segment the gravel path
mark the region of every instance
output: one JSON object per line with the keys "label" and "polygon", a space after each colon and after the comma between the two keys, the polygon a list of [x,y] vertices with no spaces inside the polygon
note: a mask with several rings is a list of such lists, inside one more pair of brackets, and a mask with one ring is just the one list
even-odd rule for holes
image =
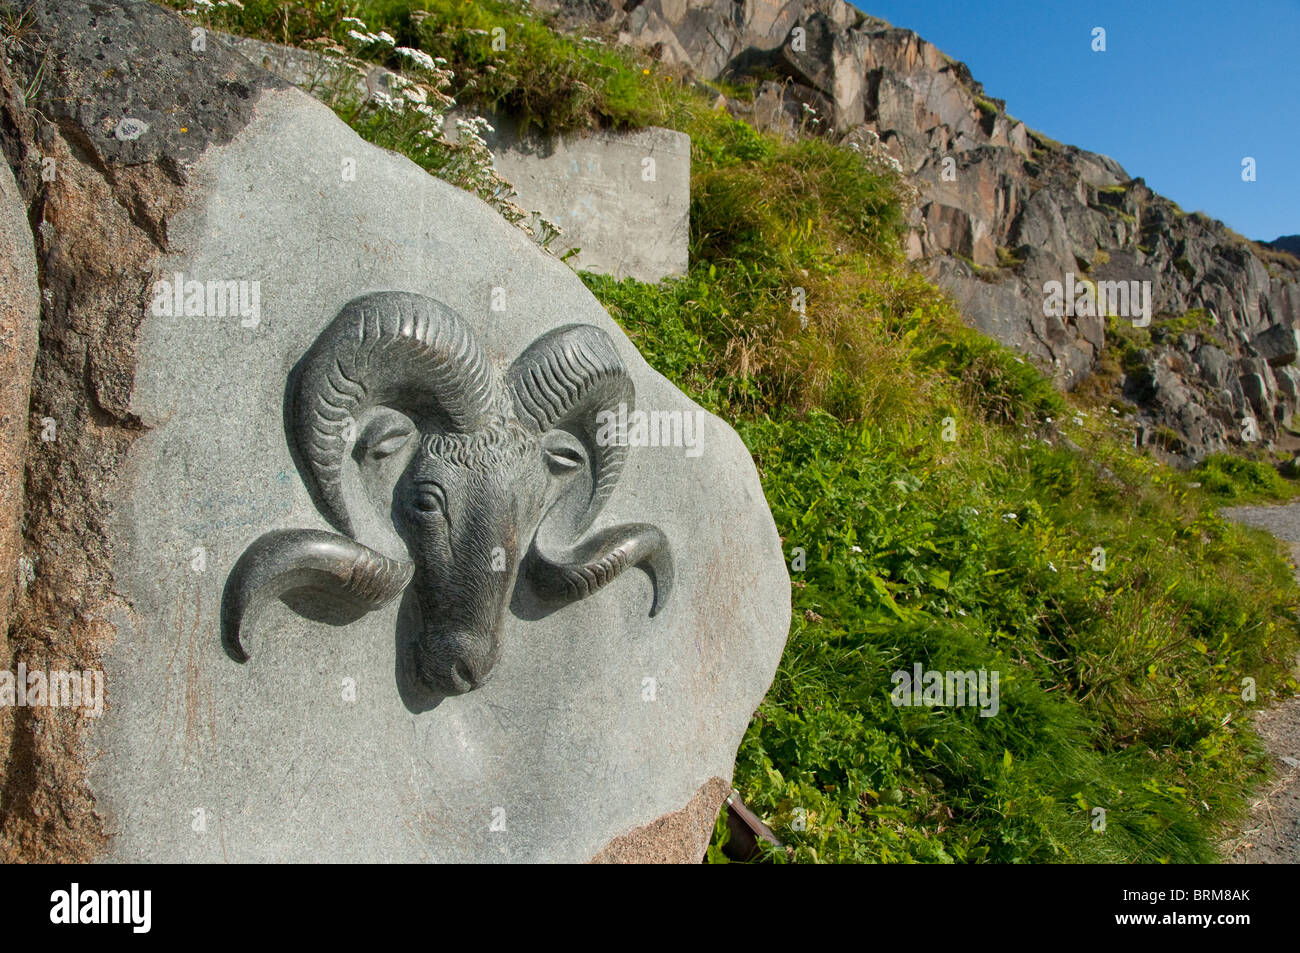
{"label": "gravel path", "polygon": [[[1225,855],[1231,863],[1300,863],[1300,695],[1256,715],[1255,725],[1269,752],[1275,760],[1276,779],[1270,786],[1254,793],[1249,817],[1241,834],[1225,845]],[[1226,518],[1266,530],[1289,544],[1294,565],[1300,566],[1300,502],[1281,506],[1248,506],[1228,508],[1221,511]]]}

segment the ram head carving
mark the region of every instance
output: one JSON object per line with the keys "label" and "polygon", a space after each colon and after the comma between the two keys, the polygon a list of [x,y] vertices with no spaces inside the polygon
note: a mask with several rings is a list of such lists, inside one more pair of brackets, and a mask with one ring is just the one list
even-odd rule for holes
{"label": "ram head carving", "polygon": [[[499,376],[458,314],[436,300],[412,293],[379,292],[351,300],[310,347],[292,379],[286,417],[302,474],[319,508],[337,531],[277,529],[260,537],[239,557],[225,588],[221,619],[223,644],[233,659],[247,661],[243,640],[261,606],[296,589],[329,593],[361,611],[377,609],[412,587],[420,619],[414,645],[414,674],[425,687],[444,696],[464,693],[482,685],[499,657],[505,615],[520,572],[541,599],[557,604],[590,596],[633,565],[647,571],[653,583],[652,617],[666,605],[672,586],[672,559],[665,534],[651,524],[635,523],[591,530],[615,488],[626,461],[627,447],[597,440],[597,413],[634,400],[633,384],[607,333],[591,325],[567,325],[540,336]],[[387,556],[358,539],[376,518],[387,521],[410,557]]]}

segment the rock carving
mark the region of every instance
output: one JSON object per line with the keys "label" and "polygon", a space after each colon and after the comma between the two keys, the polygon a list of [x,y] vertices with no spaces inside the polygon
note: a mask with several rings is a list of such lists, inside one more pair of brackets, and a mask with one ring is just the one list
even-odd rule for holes
{"label": "rock carving", "polygon": [[[655,526],[637,522],[591,531],[592,524],[616,487],[629,450],[597,441],[596,414],[622,401],[633,406],[634,386],[607,333],[591,325],[567,325],[536,338],[501,378],[486,358],[474,336],[452,309],[424,295],[379,291],[350,301],[311,346],[291,377],[286,429],[318,507],[339,532],[279,529],[262,535],[238,558],[225,587],[221,618],[223,644],[233,659],[248,660],[241,640],[263,605],[296,589],[329,594],[364,612],[382,607],[412,585],[420,620],[414,648],[415,675],[425,687],[447,696],[479,688],[498,659],[505,613],[520,570],[539,598],[554,605],[590,596],[632,565],[647,571],[655,587],[650,616],[662,610],[672,590],[673,565],[667,537]],[[357,541],[366,509],[387,518],[412,558],[391,558]]]}

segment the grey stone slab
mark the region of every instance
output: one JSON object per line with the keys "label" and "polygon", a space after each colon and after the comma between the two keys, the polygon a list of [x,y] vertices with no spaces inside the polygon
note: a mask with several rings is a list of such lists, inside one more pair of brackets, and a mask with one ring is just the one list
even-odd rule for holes
{"label": "grey stone slab", "polygon": [[[683,807],[711,777],[730,779],[736,748],[774,673],[789,628],[789,586],[778,537],[749,454],[733,430],[706,413],[698,457],[679,447],[636,447],[594,529],[640,521],[658,526],[672,545],[676,581],[670,604],[651,619],[652,580],[629,570],[591,597],[548,611],[522,582],[505,616],[501,655],[488,683],[431,707],[411,701],[399,684],[401,633],[416,609],[411,595],[347,623],[314,621],[275,601],[244,639],[252,658],[240,665],[222,651],[218,613],[229,572],[250,543],[269,530],[330,529],[295,465],[286,434],[286,383],[294,366],[347,301],[366,292],[403,291],[435,298],[461,314],[498,373],[547,330],[576,322],[604,329],[633,378],[638,409],[696,411],[695,405],[653,371],[567,266],[545,254],[479,200],[428,176],[411,162],[364,143],[323,106],[296,90],[276,90],[258,98],[252,122],[228,145],[211,147],[189,171],[191,203],[167,223],[172,252],[157,263],[157,280],[259,282],[257,317],[148,315],[140,331],[132,409],[144,426],[116,488],[113,571],[124,600],[106,659],[110,709],[94,728],[91,787],[112,834],[110,859],[124,861],[582,861],[616,837]],[[404,555],[397,535],[372,518],[359,528],[361,542],[390,556]],[[339,177],[343,157],[356,159],[356,181]]]}

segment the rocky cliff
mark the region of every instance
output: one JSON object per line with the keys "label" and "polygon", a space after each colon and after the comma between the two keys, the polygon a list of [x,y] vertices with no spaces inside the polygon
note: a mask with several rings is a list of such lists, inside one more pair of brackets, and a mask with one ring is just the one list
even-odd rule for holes
{"label": "rocky cliff", "polygon": [[1287,439],[1286,427],[1300,402],[1296,325],[1300,317],[1300,262],[1277,248],[1255,244],[1199,213],[1188,214],[1105,156],[1055,142],[1010,116],[1003,101],[987,96],[965,66],[914,34],[835,0],[538,0],[562,25],[607,31],[707,80],[727,80],[753,94],[724,97],[727,108],[764,127],[792,134],[816,132],[850,144],[885,149],[920,191],[906,243],[908,256],[955,297],[971,324],[1026,354],[1067,390],[1085,386],[1133,415],[1137,443],[1186,462],[1244,443],[1271,448]]}

